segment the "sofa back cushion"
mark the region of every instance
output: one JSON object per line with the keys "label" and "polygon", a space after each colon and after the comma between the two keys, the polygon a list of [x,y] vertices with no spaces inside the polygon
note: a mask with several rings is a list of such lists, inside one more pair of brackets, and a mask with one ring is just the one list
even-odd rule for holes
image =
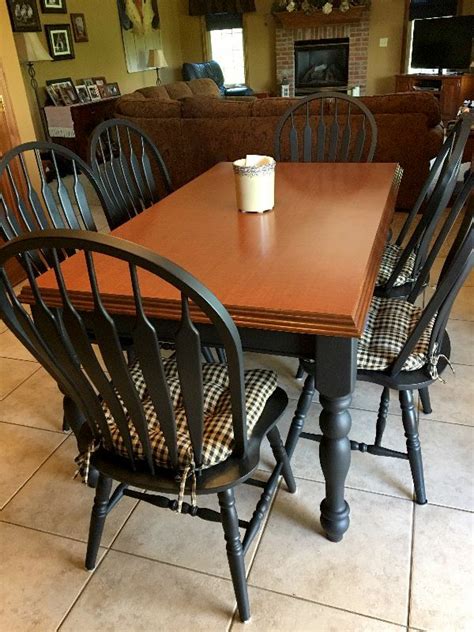
{"label": "sofa back cushion", "polygon": [[237,101],[224,99],[217,99],[213,97],[205,96],[193,96],[195,97],[182,99],[182,117],[192,119],[199,118],[212,120],[217,118],[232,119],[236,117],[251,117],[253,112],[252,107],[254,100]]}
{"label": "sofa back cushion", "polygon": [[154,99],[144,98],[140,99],[132,95],[127,95],[122,97],[115,103],[114,108],[116,114],[128,117],[139,118],[161,119],[174,118],[181,118],[181,103],[176,100],[158,98]]}

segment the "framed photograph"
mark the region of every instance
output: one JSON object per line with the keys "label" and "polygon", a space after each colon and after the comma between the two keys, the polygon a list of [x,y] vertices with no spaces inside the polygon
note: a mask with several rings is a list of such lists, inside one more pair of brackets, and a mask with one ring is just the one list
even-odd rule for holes
{"label": "framed photograph", "polygon": [[98,86],[105,86],[107,83],[106,78],[102,76],[103,77],[93,77],[92,79],[95,85]]}
{"label": "framed photograph", "polygon": [[66,88],[60,87],[59,91],[65,106],[73,105],[79,102],[79,98],[75,90],[74,91],[70,88]]}
{"label": "framed photograph", "polygon": [[46,86],[46,91],[51,101],[54,106],[60,106],[64,105],[64,103],[59,88],[56,88],[52,85],[48,85],[50,86]]}
{"label": "framed photograph", "polygon": [[41,31],[41,25],[36,0],[7,0],[7,3],[13,32],[36,32]]}
{"label": "framed photograph", "polygon": [[107,85],[98,85],[97,87],[101,98],[104,99],[104,98],[108,98],[109,96],[107,88]]}
{"label": "framed photograph", "polygon": [[74,41],[78,43],[83,42],[89,42],[88,37],[84,13],[71,13],[70,15],[73,34],[74,36]]}
{"label": "framed photograph", "polygon": [[107,92],[109,97],[113,97],[120,96],[121,94],[118,83],[114,82],[116,83],[112,83],[106,84]]}
{"label": "framed photograph", "polygon": [[84,85],[88,86],[95,85],[95,84],[92,78],[85,78],[77,80],[76,85]]}
{"label": "framed photograph", "polygon": [[59,24],[57,25],[49,24],[44,26],[50,54],[54,61],[75,58],[71,33],[71,28],[69,24]]}
{"label": "framed photograph", "polygon": [[94,85],[89,85],[91,86],[87,86],[87,88],[91,101],[97,101],[101,99],[101,97],[99,91],[98,86]]}
{"label": "framed photograph", "polygon": [[60,79],[46,80],[46,88],[51,98],[51,95],[48,88],[52,88],[53,92],[58,97],[59,105],[72,105],[80,102],[75,88],[71,78],[62,78]]}
{"label": "framed photograph", "polygon": [[48,14],[57,13],[67,13],[66,0],[41,0],[41,9],[42,13],[50,13]]}
{"label": "framed photograph", "polygon": [[78,96],[81,103],[86,103],[91,101],[87,86],[84,84],[76,84],[75,88]]}

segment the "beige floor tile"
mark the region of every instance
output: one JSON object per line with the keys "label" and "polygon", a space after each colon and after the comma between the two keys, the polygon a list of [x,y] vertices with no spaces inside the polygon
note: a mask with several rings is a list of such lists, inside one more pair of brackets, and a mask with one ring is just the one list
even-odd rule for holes
{"label": "beige floor tile", "polygon": [[433,504],[474,511],[474,464],[473,460],[474,448],[474,428],[470,427],[433,421],[428,419],[421,419],[419,429],[422,448],[426,490],[428,501]]}
{"label": "beige floor tile", "polygon": [[[354,451],[351,454],[351,467],[345,484],[349,487],[396,496],[407,499],[412,499],[412,481],[409,467],[407,462],[399,459],[379,457]],[[321,482],[325,482],[319,462],[319,443],[300,438],[292,459],[292,465],[295,476]],[[376,417],[374,412],[351,409],[352,423],[350,438],[359,442],[372,443],[374,438]],[[403,429],[400,416],[389,415],[384,436],[384,445],[389,448],[402,451],[406,449]],[[305,431],[319,433],[318,417],[320,408],[318,404],[313,404],[308,421],[305,426]],[[263,445],[261,467],[269,468],[273,465],[272,453],[266,442]],[[291,420],[292,411],[287,410],[279,423],[280,431],[284,440],[288,431]]]}
{"label": "beige floor tile", "polygon": [[[355,387],[352,398],[351,409],[359,409],[377,412],[379,408],[383,388],[379,385],[367,382],[357,381]],[[396,415],[400,415],[400,407],[398,393],[391,391],[390,396],[389,412]]]}
{"label": "beige floor tile", "polygon": [[433,412],[429,415],[425,415],[421,412],[419,417],[454,423],[470,425],[474,425],[473,402],[474,367],[465,365],[458,365],[454,365],[455,372],[454,376],[448,366],[443,376],[447,383],[436,382],[430,386],[430,395]]}
{"label": "beige floor tile", "polygon": [[7,358],[10,358],[22,360],[27,360],[35,362],[35,359],[9,330],[0,334],[0,356]]}
{"label": "beige floor tile", "polygon": [[[80,540],[87,541],[90,517],[95,491],[82,483],[79,478],[73,478],[76,467],[73,459],[77,454],[75,438],[71,436],[38,471],[24,487],[4,509],[1,515],[2,519],[17,524]],[[101,545],[108,546],[137,503],[132,498],[123,498],[107,518]]]}
{"label": "beige floor tile", "polygon": [[231,619],[235,602],[231,582],[122,553],[110,551],[60,629],[61,632],[94,631],[109,632],[161,630],[165,631],[192,630],[198,632],[224,632]]}
{"label": "beige floor tile", "polygon": [[472,546],[474,533],[473,514],[429,505],[416,508],[415,517],[412,582],[410,617],[410,626],[417,627],[428,630],[460,632],[472,630],[474,618],[474,602],[472,598],[472,588],[474,584],[474,574],[472,562]]}
{"label": "beige floor tile", "polygon": [[54,632],[83,586],[90,578],[90,574],[84,570],[83,563],[85,545],[74,541],[0,522],[0,554],[2,573],[2,596],[0,600],[0,628],[6,632]]}
{"label": "beige floor tile", "polygon": [[447,329],[451,343],[451,361],[460,364],[474,365],[474,321],[450,320],[448,324]]}
{"label": "beige floor tile", "polygon": [[18,386],[38,369],[39,365],[36,363],[28,361],[5,358],[1,358],[0,365],[0,400],[7,396],[12,390]]}
{"label": "beige floor tile", "polygon": [[299,397],[303,385],[303,381],[294,379],[298,366],[298,360],[295,358],[291,358],[280,356],[252,353],[245,353],[244,356],[245,369],[260,368],[266,368],[274,370],[278,376],[278,383],[287,393],[289,398],[296,399]]}
{"label": "beige floor tile", "polygon": [[29,378],[8,396],[0,402],[0,420],[6,421],[17,424],[57,431],[62,431],[63,415],[62,395],[59,390],[56,383],[44,369],[40,369]]}
{"label": "beige floor tile", "polygon": [[[180,515],[170,511],[157,508],[142,501],[130,518],[113,545],[114,549],[151,558],[160,561],[208,573],[230,579],[223,529],[221,524]],[[236,506],[240,520],[250,520],[255,509],[262,489],[247,485],[241,485],[236,490]],[[199,496],[198,505],[219,511],[217,495]],[[257,541],[256,539],[246,556],[246,565],[249,569]],[[262,474],[255,474],[255,478],[261,478]]]}
{"label": "beige floor tile", "polygon": [[0,334],[6,331],[7,331],[7,327],[3,320],[1,318],[0,321]]}
{"label": "beige floor tile", "polygon": [[347,489],[346,497],[351,507],[351,525],[343,540],[337,544],[329,542],[323,535],[319,523],[319,503],[324,494],[324,486],[318,483],[300,480],[297,495],[282,494],[278,495],[261,541],[249,579],[251,585],[281,592],[369,616],[380,618],[394,623],[405,624],[407,618],[411,535],[413,502]]}
{"label": "beige floor tile", "polygon": [[0,422],[0,508],[4,505],[34,473],[37,469],[61,443],[65,438],[62,434],[18,426]]}
{"label": "beige floor tile", "polygon": [[[454,303],[450,316],[451,319],[473,321],[474,319],[474,287],[470,287],[464,286],[459,292]],[[428,300],[434,294],[434,288],[430,287],[426,289],[426,296]]]}
{"label": "beige floor tile", "polygon": [[330,632],[394,632],[401,630],[400,626],[318,604],[255,588],[249,588],[249,594],[252,616],[250,622],[243,624],[235,615],[231,631],[244,630],[252,630],[260,632]]}

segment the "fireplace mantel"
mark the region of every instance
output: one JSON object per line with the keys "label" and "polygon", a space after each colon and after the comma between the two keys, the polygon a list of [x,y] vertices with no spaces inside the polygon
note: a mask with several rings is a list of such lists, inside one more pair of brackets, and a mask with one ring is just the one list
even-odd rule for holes
{"label": "fireplace mantel", "polygon": [[319,26],[335,24],[352,23],[361,21],[364,12],[367,7],[362,6],[358,7],[352,7],[348,12],[342,12],[338,10],[334,10],[329,14],[325,14],[321,12],[316,12],[308,15],[302,11],[292,11],[294,12],[282,11],[274,12],[273,15],[277,22],[285,29],[319,27]]}

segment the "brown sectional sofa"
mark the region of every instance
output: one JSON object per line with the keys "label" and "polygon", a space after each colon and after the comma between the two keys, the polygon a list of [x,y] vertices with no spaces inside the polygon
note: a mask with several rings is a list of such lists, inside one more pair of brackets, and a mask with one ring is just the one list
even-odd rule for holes
{"label": "brown sectional sofa", "polygon": [[[182,185],[221,161],[230,161],[243,157],[247,152],[272,155],[274,132],[280,117],[293,101],[283,98],[229,100],[210,95],[213,86],[201,84],[209,80],[196,80],[191,82],[142,89],[130,95],[123,96],[116,104],[116,116],[132,120],[149,134],[163,155],[175,187]],[[443,133],[438,103],[432,95],[405,93],[361,98],[375,116],[378,129],[378,140],[375,162],[398,162],[405,170],[397,202],[398,208],[407,209],[412,206],[429,170],[429,162],[437,153],[442,143]],[[192,95],[185,96],[188,89]]]}

